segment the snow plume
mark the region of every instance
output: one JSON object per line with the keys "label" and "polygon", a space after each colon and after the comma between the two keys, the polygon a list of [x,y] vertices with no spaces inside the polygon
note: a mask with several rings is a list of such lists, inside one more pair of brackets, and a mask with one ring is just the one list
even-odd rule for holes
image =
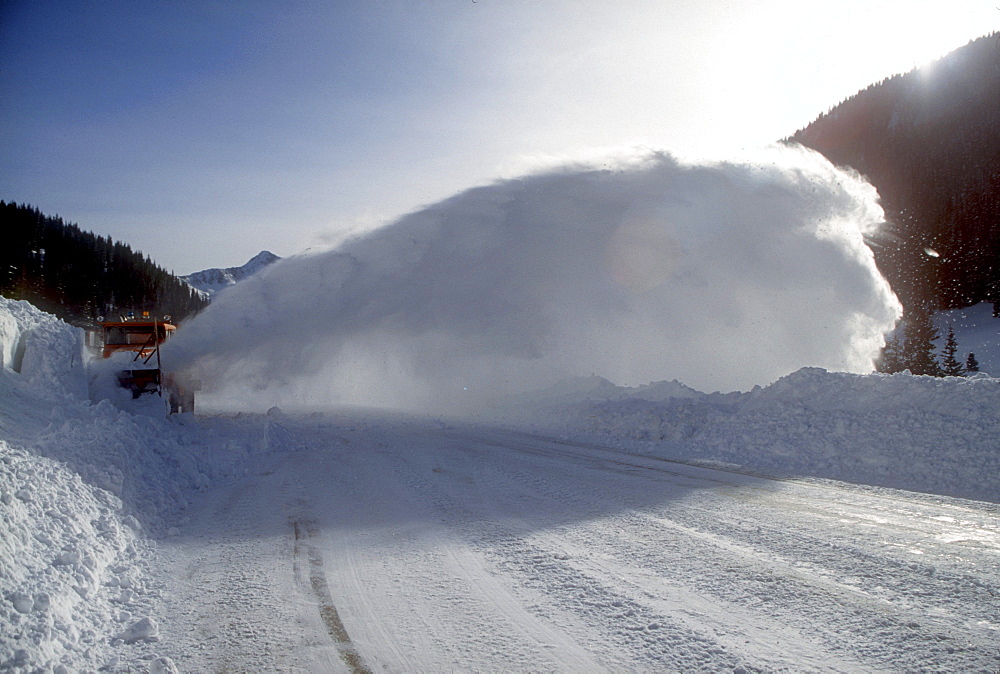
{"label": "snow plume", "polygon": [[488,402],[502,395],[548,385],[559,378],[597,373],[623,385],[675,378],[703,390],[733,390],[766,384],[804,365],[866,373],[901,307],[878,271],[862,236],[878,227],[883,217],[874,188],[807,149],[779,146],[749,160],[704,164],[682,163],[664,152],[598,166],[568,166],[468,190],[326,252],[288,258],[229,290],[197,318],[180,329],[166,356],[196,372],[207,390],[236,405],[341,403],[445,410]]}

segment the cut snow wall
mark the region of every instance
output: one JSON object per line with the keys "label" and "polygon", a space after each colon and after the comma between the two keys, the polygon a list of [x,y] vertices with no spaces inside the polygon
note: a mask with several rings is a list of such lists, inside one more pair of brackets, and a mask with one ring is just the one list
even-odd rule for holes
{"label": "cut snow wall", "polygon": [[43,386],[51,392],[82,398],[87,398],[86,354],[83,331],[67,324],[54,316],[41,312],[26,301],[17,301],[0,297],[0,369],[19,374],[23,381],[35,386]]}

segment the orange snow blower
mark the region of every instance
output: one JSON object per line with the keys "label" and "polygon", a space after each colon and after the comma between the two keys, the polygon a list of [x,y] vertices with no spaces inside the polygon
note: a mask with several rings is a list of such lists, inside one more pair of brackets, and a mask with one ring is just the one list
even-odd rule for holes
{"label": "orange snow blower", "polygon": [[160,345],[174,333],[176,326],[170,323],[168,314],[162,321],[150,317],[148,311],[144,311],[138,320],[132,313],[121,316],[119,321],[105,321],[99,318],[103,339],[102,358],[109,358],[120,352],[134,353],[131,368],[119,371],[117,377],[119,385],[132,393],[132,398],[136,399],[145,393],[154,393],[162,397],[166,388],[171,413],[194,412],[194,389],[181,384],[176,378],[162,372],[160,357]]}

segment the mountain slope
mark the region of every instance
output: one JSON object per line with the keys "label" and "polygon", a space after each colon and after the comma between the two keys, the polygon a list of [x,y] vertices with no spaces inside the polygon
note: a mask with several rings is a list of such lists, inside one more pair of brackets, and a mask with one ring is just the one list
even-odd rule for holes
{"label": "mountain slope", "polygon": [[879,266],[906,307],[928,301],[941,308],[964,307],[983,300],[1000,301],[1000,179],[1000,45],[996,34],[980,38],[926,67],[886,79],[858,93],[795,134],[790,139],[817,150],[836,164],[854,167],[877,187],[890,225],[871,242]]}

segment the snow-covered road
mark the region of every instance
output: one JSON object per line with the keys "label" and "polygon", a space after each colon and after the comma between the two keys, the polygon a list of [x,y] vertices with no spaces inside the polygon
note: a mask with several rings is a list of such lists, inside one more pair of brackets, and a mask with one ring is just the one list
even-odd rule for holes
{"label": "snow-covered road", "polygon": [[1000,665],[1000,508],[991,504],[824,481],[776,480],[643,457],[521,433],[416,421],[283,419],[280,444],[297,450],[261,454],[248,478],[203,492],[161,546],[152,576],[162,578],[161,649],[183,671],[566,671],[649,670],[992,671]]}

